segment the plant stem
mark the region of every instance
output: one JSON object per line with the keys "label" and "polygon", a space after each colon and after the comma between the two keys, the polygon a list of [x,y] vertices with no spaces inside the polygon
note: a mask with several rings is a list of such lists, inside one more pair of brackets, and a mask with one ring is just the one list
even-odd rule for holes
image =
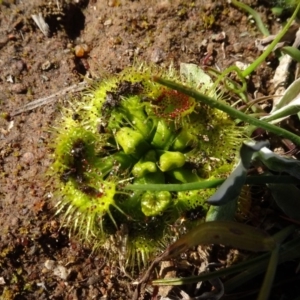
{"label": "plant stem", "polygon": [[[208,105],[211,107],[216,108],[226,113],[232,117],[232,118],[239,119],[245,122],[264,129],[268,131],[290,140],[296,144],[300,146],[300,137],[286,130],[263,121],[259,120],[233,108],[228,105],[214,99],[198,92],[198,91],[192,88],[187,87],[181,84],[158,77],[154,76],[153,80],[171,89],[176,90]],[[300,4],[296,7],[300,9]]]}
{"label": "plant stem", "polygon": [[[207,180],[200,182],[195,182],[179,184],[131,184],[127,185],[124,189],[129,190],[165,191],[186,191],[202,189],[210,188],[214,188],[222,184],[226,179],[214,179],[212,180]],[[260,176],[250,176],[246,178],[245,184],[253,184],[257,185],[269,183],[292,184],[299,184],[299,180],[297,178],[285,175],[276,175],[264,176],[258,175]]]}

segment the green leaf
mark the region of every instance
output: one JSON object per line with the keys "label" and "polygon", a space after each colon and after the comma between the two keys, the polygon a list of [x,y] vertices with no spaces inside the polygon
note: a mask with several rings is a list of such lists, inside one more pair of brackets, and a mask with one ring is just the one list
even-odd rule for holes
{"label": "green leaf", "polygon": [[180,152],[175,152],[167,151],[161,155],[159,159],[159,165],[160,169],[164,172],[172,170],[178,168],[182,167],[185,163],[185,155]]}
{"label": "green leaf", "polygon": [[273,197],[276,203],[285,214],[292,219],[300,221],[300,191],[295,185],[267,184],[270,189]]}
{"label": "green leaf", "polygon": [[277,123],[281,121],[285,118],[293,114],[295,114],[299,113],[300,109],[300,78],[299,78],[293,82],[288,88],[285,92],[281,99],[278,102],[273,108],[269,116],[263,117],[260,119],[268,122]]}
{"label": "green leaf", "polygon": [[247,5],[241,2],[234,0],[229,1],[234,5],[240,8],[241,8],[246,11],[250,14],[251,14],[254,19],[256,23],[258,28],[264,36],[269,36],[269,32],[267,28],[265,26],[261,19],[259,14],[253,9]]}
{"label": "green leaf", "polygon": [[277,154],[273,152],[267,148],[262,148],[260,151],[254,154],[254,158],[256,157],[266,165],[269,169],[273,171],[282,173],[283,172],[287,173],[299,179],[300,179],[300,161],[290,157],[284,157]]}
{"label": "green leaf", "polygon": [[206,222],[212,221],[229,220],[234,220],[235,214],[236,216],[237,204],[237,199],[239,198],[237,198],[223,205],[219,206],[217,206],[211,205],[208,212],[207,213],[206,218]]}
{"label": "green leaf", "polygon": [[286,54],[290,55],[292,58],[298,62],[300,62],[300,50],[299,50],[295,47],[290,46],[286,46],[282,48],[281,47],[281,51],[285,53]]}
{"label": "green leaf", "polygon": [[271,10],[274,15],[279,16],[283,13],[283,8],[279,7],[273,7]]}
{"label": "green leaf", "polygon": [[202,244],[221,244],[237,248],[255,252],[262,251],[271,251],[275,246],[275,240],[264,232],[262,231],[247,225],[230,221],[214,221],[212,222],[206,222],[201,224],[195,228],[168,247],[167,251],[169,256],[177,255],[194,246]]}
{"label": "green leaf", "polygon": [[139,132],[128,127],[122,127],[116,134],[115,136],[117,143],[121,146],[123,150],[126,154],[130,154],[139,158],[144,151],[149,148],[148,144],[145,140],[143,135]]}
{"label": "green leaf", "polygon": [[273,282],[276,272],[279,256],[280,245],[277,244],[275,248],[272,252],[271,256],[264,279],[264,281],[261,289],[260,290],[257,300],[262,300],[269,299],[270,294],[272,287]]}
{"label": "green leaf", "polygon": [[202,70],[199,66],[195,64],[191,64],[181,63],[180,66],[180,74],[184,82],[186,82],[192,86],[198,89],[200,85],[207,87],[207,89],[213,85],[213,82],[210,76]]}

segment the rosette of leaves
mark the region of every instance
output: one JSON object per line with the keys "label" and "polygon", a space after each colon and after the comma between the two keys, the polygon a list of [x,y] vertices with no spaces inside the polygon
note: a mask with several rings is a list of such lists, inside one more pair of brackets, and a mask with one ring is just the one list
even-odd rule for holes
{"label": "rosette of leaves", "polygon": [[172,236],[178,220],[187,219],[186,226],[192,226],[204,217],[209,206],[204,202],[213,194],[214,190],[199,190],[175,192],[163,191],[128,191],[123,188],[128,184],[155,184],[199,182],[214,178],[224,177],[230,173],[235,162],[236,149],[241,133],[227,114],[200,103],[186,95],[159,85],[151,79],[154,74],[195,87],[203,93],[222,101],[216,91],[210,91],[211,81],[202,74],[193,75],[183,70],[180,77],[172,68],[167,73],[153,67],[142,66],[128,68],[118,75],[109,77],[86,92],[79,101],[73,103],[63,111],[61,119],[57,122],[53,144],[54,160],[50,173],[55,179],[55,197],[57,213],[62,213],[66,224],[86,242],[92,243],[97,247],[105,244],[108,236],[115,236],[114,247],[122,256],[126,262],[132,264],[136,258],[139,264],[144,264],[163,242]]}

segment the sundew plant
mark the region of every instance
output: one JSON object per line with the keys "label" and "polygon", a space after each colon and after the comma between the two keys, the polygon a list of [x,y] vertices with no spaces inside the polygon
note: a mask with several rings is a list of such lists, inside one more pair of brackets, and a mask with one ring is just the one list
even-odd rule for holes
{"label": "sundew plant", "polygon": [[[236,162],[236,154],[242,139],[243,132],[226,113],[195,101],[195,99],[175,90],[163,86],[153,81],[152,75],[159,75],[170,80],[188,85],[207,95],[225,103],[218,91],[211,89],[212,85],[210,78],[193,65],[182,65],[181,76],[171,67],[167,72],[155,67],[142,65],[128,68],[118,75],[109,77],[86,92],[79,101],[74,102],[70,107],[63,110],[61,119],[55,125],[54,160],[50,173],[55,179],[56,193],[55,191],[56,210],[63,215],[64,223],[85,242],[91,243],[95,247],[108,246],[109,236],[116,236],[114,248],[123,255],[126,263],[132,265],[137,258],[139,266],[145,264],[147,260],[158,248],[176,237],[177,226],[185,220],[185,228],[190,228],[204,219],[209,207],[205,201],[214,193],[214,189],[199,189],[173,192],[162,190],[131,191],[124,188],[128,185],[197,183],[225,177],[230,174]],[[122,244],[125,239],[126,247]]]}
{"label": "sundew plant", "polygon": [[[229,268],[190,278],[152,281],[153,285],[177,285],[213,279],[220,276],[244,271],[226,282],[226,291],[233,290],[268,268],[258,299],[268,299],[278,263],[299,257],[300,242],[299,235],[281,246],[285,238],[295,231],[293,226],[287,226],[272,237],[248,225],[223,220],[233,219],[239,195],[245,183],[267,184],[277,204],[287,216],[296,220],[300,219],[300,191],[297,186],[300,178],[300,162],[290,157],[283,157],[272,152],[267,141],[254,142],[248,136],[257,126],[300,145],[300,136],[272,124],[293,114],[299,114],[299,79],[293,83],[269,116],[259,119],[231,107],[217,88],[223,82],[223,87],[247,104],[247,77],[264,61],[288,30],[300,9],[300,2],[297,6],[291,18],[263,53],[245,71],[232,66],[220,73],[215,70],[208,70],[216,79],[215,83],[196,66],[183,64],[179,73],[170,67],[167,71],[151,66],[143,65],[127,68],[120,74],[108,77],[85,92],[80,99],[63,109],[61,118],[56,123],[53,144],[53,163],[49,172],[55,182],[54,196],[56,212],[63,216],[63,225],[67,226],[85,242],[93,245],[95,249],[103,247],[112,255],[119,255],[126,266],[145,265],[150,258],[154,259],[148,270],[139,282],[133,299],[138,299],[140,290],[149,280],[151,271],[161,260],[175,256],[198,244],[222,244],[250,251],[264,251],[269,252],[258,257]],[[266,171],[262,176],[246,176],[253,160],[263,164]],[[246,5],[232,0],[232,4],[253,14],[259,28],[267,34],[258,14]],[[238,80],[233,82],[227,75],[236,72]],[[286,200],[286,190],[292,191],[290,199]],[[242,122],[245,128],[237,126],[237,121]],[[218,190],[210,188],[222,183]],[[158,257],[157,250],[165,249]],[[277,173],[290,174],[282,176]]]}
{"label": "sundew plant", "polygon": [[[263,121],[233,108],[223,99],[222,94],[217,88],[223,82],[225,88],[244,99],[247,86],[246,79],[267,57],[287,31],[300,8],[299,3],[292,17],[263,53],[243,72],[233,65],[220,74],[208,70],[217,77],[215,83],[196,66],[183,64],[179,73],[170,68],[166,71],[153,66],[135,65],[114,76],[109,76],[100,83],[95,85],[67,108],[63,109],[61,118],[56,123],[53,144],[53,164],[49,173],[55,181],[55,191],[54,195],[56,212],[63,216],[63,224],[69,227],[71,232],[96,249],[103,247],[111,254],[120,256],[125,265],[145,265],[156,253],[183,233],[191,231],[192,238],[184,238],[167,248],[167,252],[177,253],[196,242],[201,244],[201,236],[206,241],[207,233],[199,234],[198,225],[206,221],[233,219],[239,194],[247,180],[247,171],[253,158],[260,161],[271,171],[287,173],[296,178],[300,177],[299,162],[293,159],[282,158],[268,150],[266,142],[256,144],[248,140],[246,133],[258,127],[300,144],[299,136],[267,122],[297,113],[298,105],[289,105],[291,92],[279,102],[288,104],[276,111]],[[256,183],[268,183],[273,190],[277,204],[285,211],[293,212],[294,203],[287,204],[278,196],[284,187],[272,186],[272,176],[267,175],[257,178]],[[230,244],[243,248],[243,239],[231,235],[240,226],[235,223],[235,229],[222,223],[219,227],[213,224],[207,226],[224,233],[227,228],[224,238]],[[258,244],[255,236],[249,228],[251,240],[248,250]],[[234,82],[226,76],[235,71],[240,82]],[[228,177],[216,193],[211,187]],[[236,125],[238,120],[248,124],[244,130]],[[267,246],[257,248],[273,250],[274,241]],[[288,177],[288,183],[293,184],[294,180]],[[215,243],[213,235],[209,242]]]}

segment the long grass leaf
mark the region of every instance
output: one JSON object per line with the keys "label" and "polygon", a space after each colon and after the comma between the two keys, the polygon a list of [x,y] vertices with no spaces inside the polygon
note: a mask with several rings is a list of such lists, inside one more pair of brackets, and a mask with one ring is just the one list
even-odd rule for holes
{"label": "long grass leaf", "polygon": [[299,136],[279,127],[257,119],[237,110],[222,102],[212,98],[200,93],[196,90],[178,83],[171,81],[155,76],[154,75],[153,80],[167,87],[180,92],[194,98],[199,101],[208,105],[211,107],[216,108],[228,114],[233,118],[238,119],[261,128],[278,135],[284,138],[290,139],[292,141],[296,144],[300,146],[300,138]]}

